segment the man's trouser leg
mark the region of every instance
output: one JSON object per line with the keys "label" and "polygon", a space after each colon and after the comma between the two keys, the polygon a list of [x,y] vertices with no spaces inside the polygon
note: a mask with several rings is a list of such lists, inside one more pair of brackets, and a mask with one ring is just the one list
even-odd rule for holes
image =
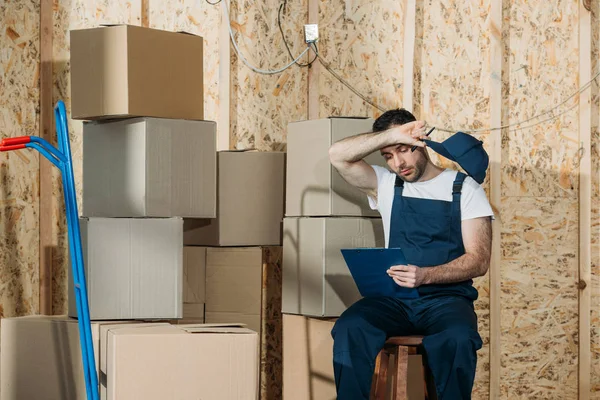
{"label": "man's trouser leg", "polygon": [[470,399],[475,376],[477,358],[476,351],[481,348],[482,342],[477,330],[477,320],[472,301],[459,296],[442,296],[444,297],[422,298],[411,302],[415,313],[415,324],[420,332],[425,336],[423,342],[429,367],[432,372],[439,400],[466,400]]}
{"label": "man's trouser leg", "polygon": [[414,334],[413,327],[409,320],[406,307],[400,299],[383,298],[363,298],[346,310],[340,317],[331,332],[334,339],[334,372],[338,397],[338,400],[353,400],[368,399],[370,390],[375,360],[379,352],[383,347],[387,337]]}

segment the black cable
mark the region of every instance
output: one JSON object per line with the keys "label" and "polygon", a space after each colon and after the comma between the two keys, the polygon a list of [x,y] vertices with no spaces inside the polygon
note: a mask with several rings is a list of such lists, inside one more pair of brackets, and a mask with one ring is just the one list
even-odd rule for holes
{"label": "black cable", "polygon": [[211,2],[210,0],[206,0],[207,3],[211,5],[217,5],[223,0],[219,0],[215,2]]}
{"label": "black cable", "polygon": [[[284,9],[285,8],[287,4],[287,0],[284,0],[280,7],[279,7],[277,20],[279,29],[281,33],[283,41],[289,55],[293,61],[294,57],[291,51],[284,34],[281,23],[281,15],[282,9]],[[300,67],[310,67],[316,60],[318,55],[314,55],[316,56],[308,63],[304,63],[296,62],[296,64]]]}

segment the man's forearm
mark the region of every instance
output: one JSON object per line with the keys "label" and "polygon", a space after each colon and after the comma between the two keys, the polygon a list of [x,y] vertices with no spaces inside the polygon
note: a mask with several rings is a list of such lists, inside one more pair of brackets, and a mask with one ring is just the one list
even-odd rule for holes
{"label": "man's forearm", "polygon": [[489,261],[471,254],[467,253],[448,263],[432,267],[423,267],[424,276],[424,280],[423,284],[445,284],[462,282],[476,277],[485,275],[489,267]]}
{"label": "man's forearm", "polygon": [[388,130],[383,132],[369,133],[364,133],[346,138],[337,142],[331,147],[329,152],[332,163],[350,163],[360,161],[372,153],[382,148],[396,143],[392,130]]}

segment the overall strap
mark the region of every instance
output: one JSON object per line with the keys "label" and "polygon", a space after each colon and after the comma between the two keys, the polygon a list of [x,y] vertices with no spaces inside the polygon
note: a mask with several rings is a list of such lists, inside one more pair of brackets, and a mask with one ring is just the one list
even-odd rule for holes
{"label": "overall strap", "polygon": [[[460,216],[461,209],[460,207],[461,193],[464,181],[466,177],[465,173],[457,172],[456,178],[453,183],[452,194],[452,206],[453,218],[456,216]],[[460,222],[460,217],[459,219]]]}
{"label": "overall strap", "polygon": [[400,177],[396,175],[395,184],[395,194],[403,195],[402,194],[404,186],[404,182]]}

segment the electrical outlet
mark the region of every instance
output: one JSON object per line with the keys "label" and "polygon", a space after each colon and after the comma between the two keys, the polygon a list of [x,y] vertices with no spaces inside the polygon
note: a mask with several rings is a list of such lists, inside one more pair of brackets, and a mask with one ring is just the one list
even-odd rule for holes
{"label": "electrical outlet", "polygon": [[308,44],[317,42],[319,37],[318,28],[318,24],[305,24],[304,27],[305,42]]}

